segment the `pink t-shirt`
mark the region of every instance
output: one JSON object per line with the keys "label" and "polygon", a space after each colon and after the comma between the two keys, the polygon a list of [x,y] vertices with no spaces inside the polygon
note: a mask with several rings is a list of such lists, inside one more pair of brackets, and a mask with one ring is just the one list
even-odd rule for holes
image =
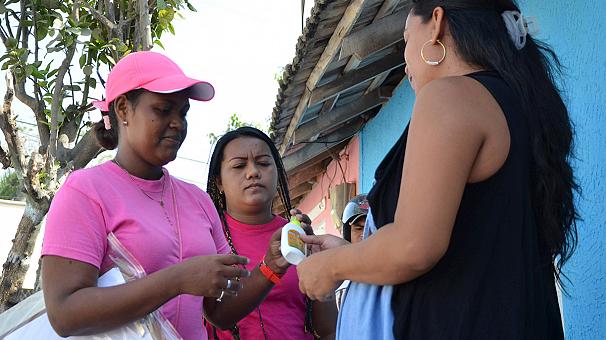
{"label": "pink t-shirt", "polygon": [[[98,166],[73,172],[68,178],[54,198],[47,217],[42,255],[54,255],[81,261],[99,268],[101,273],[111,268],[112,264],[106,253],[108,232],[113,232],[121,243],[131,252],[149,274],[195,256],[230,252],[223,232],[219,217],[209,196],[197,187],[174,178],[164,169],[164,178],[169,179],[164,185],[164,209],[160,206],[163,184],[163,180],[145,180],[131,176],[111,161]],[[201,320],[202,297],[182,295],[167,302],[161,310],[185,339],[206,339],[207,335]]]}
{"label": "pink t-shirt", "polygon": [[[281,284],[274,286],[266,298],[260,305],[261,316],[268,339],[295,340],[305,339],[309,340],[314,339],[309,333],[305,333],[305,321],[306,309],[305,296],[300,292],[296,268],[291,266],[281,280]],[[266,224],[256,225],[243,224],[226,214],[226,219],[231,233],[234,246],[239,255],[248,257],[251,261],[246,267],[251,271],[260,263],[268,248],[272,234],[278,229],[285,225],[288,221],[281,217],[277,216],[270,222]],[[257,308],[238,323],[241,339],[264,339],[264,337],[259,318],[259,313]],[[232,339],[231,331],[216,331],[220,339]]]}

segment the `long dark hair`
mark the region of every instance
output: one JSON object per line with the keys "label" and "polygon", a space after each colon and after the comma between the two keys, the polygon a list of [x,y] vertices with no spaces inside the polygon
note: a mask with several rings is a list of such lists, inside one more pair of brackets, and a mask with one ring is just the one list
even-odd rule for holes
{"label": "long dark hair", "polygon": [[533,209],[539,226],[540,239],[554,262],[553,270],[556,280],[561,283],[562,268],[572,255],[577,243],[577,233],[576,222],[579,217],[574,202],[574,192],[579,190],[569,161],[573,156],[573,129],[567,109],[555,84],[554,76],[561,76],[562,66],[552,48],[528,35],[525,46],[519,50],[514,46],[501,16],[502,11],[519,11],[517,4],[510,0],[412,0],[410,4],[411,14],[420,16],[425,22],[429,21],[435,8],[440,7],[444,9],[446,19],[458,53],[468,63],[486,69],[497,71],[509,86],[516,91],[523,104],[530,128],[532,160],[531,176]]}

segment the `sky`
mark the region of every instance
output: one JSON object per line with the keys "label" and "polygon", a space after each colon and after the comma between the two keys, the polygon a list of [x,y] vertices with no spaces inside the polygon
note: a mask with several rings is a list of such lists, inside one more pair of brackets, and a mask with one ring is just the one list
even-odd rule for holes
{"label": "sky", "polygon": [[[173,23],[176,35],[165,33],[162,38],[163,49],[155,46],[154,51],[166,54],[180,66],[188,76],[211,82],[217,91],[214,99],[209,102],[191,101],[191,108],[188,114],[188,136],[181,148],[176,160],[168,164],[167,168],[173,176],[205,188],[211,146],[208,133],[223,134],[232,113],[236,113],[242,121],[257,123],[268,128],[278,89],[276,76],[280,74],[282,67],[291,62],[294,56],[297,40],[301,33],[301,0],[190,0],[198,12],[182,11],[183,19],[177,18]],[[14,108],[20,115],[20,120],[31,121],[23,113],[29,111],[25,106],[15,103]],[[313,1],[307,0],[305,11],[306,18],[309,14]],[[91,119],[100,120],[100,112],[92,112]],[[0,88],[4,94],[5,84],[1,81]],[[112,154],[105,154],[103,158],[108,159]],[[30,130],[29,135],[35,135],[35,130]]]}

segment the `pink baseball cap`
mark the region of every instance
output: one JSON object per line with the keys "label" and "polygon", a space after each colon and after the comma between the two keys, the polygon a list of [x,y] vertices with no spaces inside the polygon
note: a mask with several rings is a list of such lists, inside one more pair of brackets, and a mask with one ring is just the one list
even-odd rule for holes
{"label": "pink baseball cap", "polygon": [[172,93],[181,91],[185,89],[190,89],[190,98],[199,101],[208,101],[214,97],[215,91],[213,87],[210,83],[190,78],[186,76],[179,66],[167,57],[157,52],[145,51],[131,53],[123,58],[114,66],[109,75],[106,84],[106,96],[105,100],[92,102],[94,106],[102,111],[109,112],[109,104],[119,96],[133,90],[142,88],[149,91],[157,93]]}

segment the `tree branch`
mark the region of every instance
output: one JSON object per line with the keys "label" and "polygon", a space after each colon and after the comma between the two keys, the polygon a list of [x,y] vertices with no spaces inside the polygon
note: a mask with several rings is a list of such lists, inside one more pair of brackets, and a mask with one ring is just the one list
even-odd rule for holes
{"label": "tree branch", "polygon": [[2,110],[0,113],[0,128],[3,132],[8,146],[8,153],[13,167],[21,177],[23,177],[25,164],[25,154],[22,140],[19,136],[15,118],[12,113],[12,103],[14,96],[14,87],[12,70],[6,73],[6,92],[4,99]]}
{"label": "tree branch", "polygon": [[49,138],[49,134],[48,121],[46,116],[44,113],[44,105],[43,100],[39,100],[27,94],[25,87],[25,77],[23,80],[15,81],[14,88],[14,93],[18,100],[22,102],[32,110],[36,116],[41,145],[45,148],[48,146]]}
{"label": "tree branch", "polygon": [[11,164],[10,157],[2,147],[0,144],[0,163],[2,164],[2,168],[5,169],[9,168]]}
{"label": "tree branch", "polygon": [[57,74],[53,94],[51,108],[51,117],[49,147],[48,152],[52,157],[56,157],[58,132],[58,115],[62,107],[63,91],[64,79],[73,58],[77,44],[73,43],[68,49],[65,58],[59,68]]}
{"label": "tree branch", "polygon": [[134,32],[138,32],[139,37],[136,37],[135,42],[140,42],[140,48],[138,43],[134,46],[136,50],[149,50],[152,48],[151,35],[151,18],[150,20],[148,1],[146,0],[138,0],[138,7],[139,19],[137,22],[137,30]]}
{"label": "tree branch", "polygon": [[82,2],[86,8],[92,13],[94,17],[98,20],[105,26],[106,26],[109,31],[117,35],[119,34],[119,31],[117,25],[107,17],[97,10],[89,5],[87,1]]}
{"label": "tree branch", "polygon": [[65,148],[65,143],[61,143],[59,147],[57,160],[63,163],[64,162],[69,164],[61,168],[58,174],[58,178],[61,178],[64,174],[74,170],[83,168],[103,149],[99,146],[94,133],[94,129],[89,129],[79,142],[75,146],[74,148],[70,149]]}
{"label": "tree branch", "polygon": [[5,13],[5,17],[6,27],[8,31],[8,37],[14,37],[11,27],[9,17],[9,12],[7,8],[7,11]]}

